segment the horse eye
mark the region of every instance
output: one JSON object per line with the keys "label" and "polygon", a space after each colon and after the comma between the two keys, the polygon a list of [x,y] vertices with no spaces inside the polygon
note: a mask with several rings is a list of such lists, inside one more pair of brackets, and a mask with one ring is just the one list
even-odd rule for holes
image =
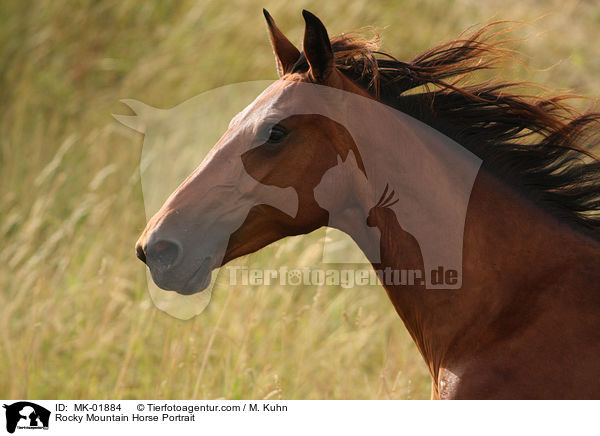
{"label": "horse eye", "polygon": [[274,144],[279,143],[284,139],[287,134],[287,132],[283,126],[277,124],[271,128],[269,133],[269,137],[267,141],[269,143]]}

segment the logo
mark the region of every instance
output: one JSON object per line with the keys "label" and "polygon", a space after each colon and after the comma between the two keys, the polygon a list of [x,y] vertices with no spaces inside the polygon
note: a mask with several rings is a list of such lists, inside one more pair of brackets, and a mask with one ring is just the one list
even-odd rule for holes
{"label": "logo", "polygon": [[[260,219],[253,213],[260,204],[276,210],[293,220],[298,215],[301,203],[284,170],[274,179],[265,177],[263,156],[271,134],[285,120],[308,115],[327,119],[344,132],[343,149],[337,150],[337,162],[322,166],[310,186],[304,185],[307,194],[327,215],[327,234],[302,262],[312,260],[326,264],[381,264],[381,253],[389,247],[381,242],[402,239],[402,247],[415,254],[413,264],[400,268],[417,272],[423,289],[459,289],[462,285],[462,256],[465,221],[472,189],[482,161],[459,144],[418,120],[382,103],[338,89],[304,82],[283,85],[279,82],[258,81],[231,85],[206,92],[169,109],[156,109],[135,100],[122,100],[136,115],[114,115],[122,124],[144,134],[140,173],[147,218],[163,212],[166,199],[184,204],[183,198],[202,198],[202,203],[186,206],[187,214],[182,212],[160,220],[162,229],[171,228],[170,238],[180,231],[178,244],[161,244],[173,261],[185,248],[194,254],[181,261],[175,269],[147,268],[150,295],[159,308],[178,318],[188,319],[203,311],[209,303],[212,288],[219,278],[212,275],[223,262],[232,235],[250,235],[250,221]],[[186,223],[195,212],[203,221],[195,221],[195,235],[185,233]],[[292,286],[299,285],[303,278],[290,270],[285,279]],[[157,238],[150,225],[140,241],[141,260],[146,261],[142,247],[152,233]],[[227,162],[226,172],[213,157],[217,151]],[[282,252],[295,253],[295,241],[285,240],[288,244]],[[259,90],[264,91],[248,106],[246,101]],[[440,266],[450,275],[438,280]],[[159,287],[178,290],[176,294],[162,291]],[[205,233],[201,243],[192,242]],[[300,176],[294,183],[306,183]],[[194,270],[194,276],[182,282]],[[182,192],[194,192],[187,197]]]}
{"label": "logo", "polygon": [[43,407],[31,402],[22,401],[7,405],[2,405],[6,410],[6,428],[9,433],[14,433],[16,429],[42,429],[47,430],[49,425],[50,411]]}

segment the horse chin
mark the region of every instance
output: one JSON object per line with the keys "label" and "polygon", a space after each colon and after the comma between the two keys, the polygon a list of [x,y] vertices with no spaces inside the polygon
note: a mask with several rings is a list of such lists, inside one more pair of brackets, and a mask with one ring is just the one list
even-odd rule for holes
{"label": "horse chin", "polygon": [[211,274],[213,269],[212,258],[206,257],[201,263],[197,269],[187,282],[180,288],[173,290],[182,295],[190,295],[201,292],[207,289],[211,281]]}

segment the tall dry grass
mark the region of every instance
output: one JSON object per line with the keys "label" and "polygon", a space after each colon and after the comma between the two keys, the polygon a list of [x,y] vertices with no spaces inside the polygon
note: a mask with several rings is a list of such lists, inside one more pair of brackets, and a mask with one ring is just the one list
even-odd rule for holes
{"label": "tall dry grass", "polygon": [[[600,4],[582,1],[377,1],[331,2],[299,1],[293,6],[271,0],[260,2],[183,1],[170,4],[123,0],[91,1],[41,0],[34,5],[18,0],[0,1],[0,315],[0,398],[428,398],[429,380],[423,363],[381,288],[372,290],[326,288],[218,287],[207,310],[191,321],[179,321],[155,309],[146,292],[144,266],[135,259],[133,245],[145,222],[138,167],[142,137],[126,132],[110,116],[124,111],[118,99],[134,98],[155,106],[170,107],[201,92],[229,83],[276,77],[260,9],[266,6],[293,40],[300,41],[303,25],[299,11],[304,7],[320,15],[333,34],[372,24],[382,30],[385,47],[399,58],[409,58],[432,45],[457,35],[463,28],[492,18],[530,20],[549,14],[520,31],[517,36],[541,35],[515,45],[526,53],[526,64],[539,70],[516,66],[505,75],[538,81],[553,88],[573,88],[584,95],[597,96],[600,58],[595,40],[600,23]],[[264,266],[288,261],[276,245],[253,257],[251,262]],[[297,250],[308,250],[318,234],[292,241]]]}

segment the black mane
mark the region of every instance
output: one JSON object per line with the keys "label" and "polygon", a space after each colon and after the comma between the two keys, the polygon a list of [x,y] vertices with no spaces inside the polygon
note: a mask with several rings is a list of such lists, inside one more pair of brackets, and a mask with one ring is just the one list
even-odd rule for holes
{"label": "black mane", "polygon": [[[497,23],[492,23],[469,35],[438,46],[407,62],[398,61],[389,54],[377,51],[377,40],[362,40],[355,34],[347,34],[336,37],[331,41],[338,69],[381,101],[428,124],[461,144],[483,160],[483,165],[509,182],[520,186],[522,191],[543,206],[551,209],[565,219],[587,229],[600,240],[600,161],[591,152],[597,145],[599,113],[578,114],[563,101],[574,96],[565,95],[543,98],[515,93],[515,87],[525,88],[525,83],[497,83],[485,82],[463,86],[459,84],[474,72],[495,67],[498,61],[507,57],[510,52],[504,48],[505,40],[493,42],[503,31],[489,32]],[[295,66],[294,72],[307,71],[308,65],[303,53]]]}

